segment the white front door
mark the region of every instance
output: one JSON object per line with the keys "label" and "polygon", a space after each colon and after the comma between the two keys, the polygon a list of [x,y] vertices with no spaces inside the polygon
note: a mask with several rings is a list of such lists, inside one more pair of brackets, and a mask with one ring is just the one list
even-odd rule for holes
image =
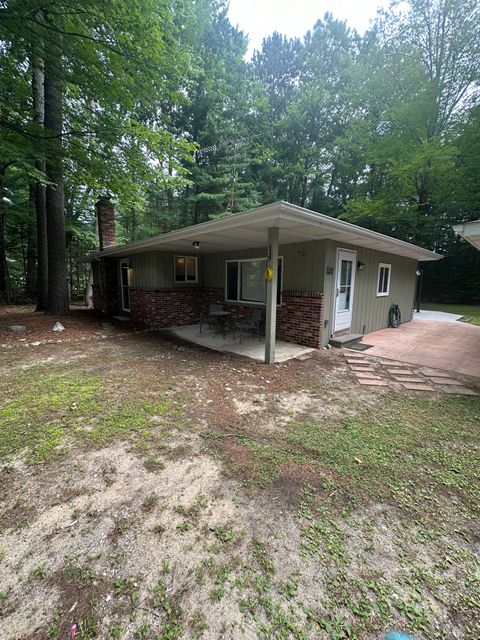
{"label": "white front door", "polygon": [[337,250],[335,305],[334,324],[334,332],[336,332],[347,329],[351,327],[356,265],[356,252],[342,249]]}

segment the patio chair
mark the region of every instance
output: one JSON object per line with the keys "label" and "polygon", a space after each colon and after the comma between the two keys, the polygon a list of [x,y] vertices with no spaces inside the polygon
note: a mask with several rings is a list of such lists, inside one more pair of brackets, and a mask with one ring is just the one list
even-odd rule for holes
{"label": "patio chair", "polygon": [[224,311],[224,305],[219,303],[212,303],[208,305],[208,309],[206,312],[202,311],[200,317],[200,334],[203,330],[203,324],[207,324],[210,329],[217,326],[217,317],[212,315],[212,313],[220,311]]}
{"label": "patio chair", "polygon": [[262,318],[262,314],[263,312],[261,308],[254,308],[252,312],[251,320],[243,323],[236,323],[235,327],[235,331],[239,331],[240,345],[242,341],[242,333],[247,333],[251,332],[253,338],[256,333],[260,341],[261,337],[260,332],[260,325]]}

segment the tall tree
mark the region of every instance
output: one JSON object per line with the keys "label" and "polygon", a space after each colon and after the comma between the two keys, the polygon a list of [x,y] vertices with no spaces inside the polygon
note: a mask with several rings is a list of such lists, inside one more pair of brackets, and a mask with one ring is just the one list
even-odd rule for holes
{"label": "tall tree", "polygon": [[6,222],[5,206],[7,199],[6,200],[5,183],[5,175],[7,166],[5,163],[0,165],[0,304],[7,303],[9,302],[9,296],[7,272],[6,236],[5,232]]}
{"label": "tall tree", "polygon": [[61,43],[63,39],[59,36],[58,41],[51,47],[46,56],[45,65],[44,87],[45,91],[45,115],[44,119],[45,133],[49,140],[46,164],[46,175],[49,182],[46,191],[47,249],[48,253],[48,279],[47,312],[53,314],[67,314],[69,309],[69,298],[67,264],[64,206],[64,183],[62,138],[63,132],[63,64]]}
{"label": "tall tree", "polygon": [[248,208],[259,203],[258,196],[252,183],[248,156],[253,134],[249,123],[250,85],[244,58],[247,44],[245,35],[229,23],[226,3],[222,1],[212,3],[211,11],[205,17],[203,29],[197,32],[193,47],[197,66],[188,86],[189,103],[185,105],[177,120],[177,127],[201,148],[188,165],[191,183],[183,190],[178,221],[182,224],[201,222],[211,217]]}
{"label": "tall tree", "polygon": [[[48,307],[48,250],[47,227],[46,198],[46,187],[42,180],[37,180],[34,184],[34,201],[36,217],[36,248],[37,262],[36,277],[37,311],[45,311]],[[42,55],[34,54],[31,61],[32,73],[32,87],[33,121],[40,133],[44,133],[45,103],[44,70],[43,50]],[[44,158],[39,158],[35,165],[40,174],[46,174],[46,166]]]}
{"label": "tall tree", "polygon": [[[346,218],[361,224],[377,225],[373,218],[368,222],[369,210],[376,209],[378,224],[404,238],[432,248],[440,248],[450,223],[454,221],[455,215],[445,217],[454,169],[456,150],[451,133],[477,100],[480,63],[480,45],[478,37],[480,10],[476,0],[411,0],[408,4],[383,13],[369,36],[370,42],[365,69],[369,72],[361,91],[366,95],[373,134],[365,143],[369,180],[360,182],[355,199],[348,204]],[[369,191],[369,185],[375,185],[375,192]]]}
{"label": "tall tree", "polygon": [[[65,311],[66,267],[63,184],[80,176],[83,182],[80,192],[89,191],[91,204],[102,191],[113,193],[126,206],[142,203],[148,182],[155,176],[161,175],[167,155],[172,168],[171,182],[185,173],[182,163],[191,147],[181,135],[178,139],[169,129],[166,103],[172,109],[184,99],[182,91],[189,52],[182,42],[184,32],[190,29],[193,7],[185,0],[116,0],[100,5],[93,0],[79,0],[74,10],[71,3],[55,0],[47,5],[38,0],[8,0],[0,11],[0,35],[10,48],[8,59],[13,71],[26,67],[28,56],[32,61],[35,88],[41,87],[42,42],[45,53],[45,131],[41,131],[40,104],[36,101],[34,125],[7,103],[2,122],[4,130],[14,129],[23,141],[35,149],[30,158],[32,165],[46,157],[47,191],[48,281],[56,289],[48,292],[48,309],[55,313]],[[44,236],[40,216],[39,243],[41,258]]]}

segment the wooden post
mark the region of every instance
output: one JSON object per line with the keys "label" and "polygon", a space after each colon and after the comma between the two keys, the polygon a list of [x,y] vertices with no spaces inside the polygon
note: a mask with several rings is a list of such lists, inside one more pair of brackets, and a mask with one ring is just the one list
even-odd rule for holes
{"label": "wooden post", "polygon": [[277,306],[278,267],[279,237],[279,231],[278,227],[268,227],[268,244],[267,267],[273,269],[273,280],[267,280],[266,311],[265,357],[265,363],[274,363],[275,359],[276,314]]}
{"label": "wooden post", "polygon": [[417,268],[417,276],[416,299],[416,310],[418,314],[420,311],[421,302],[422,296],[423,274],[423,270],[419,268]]}

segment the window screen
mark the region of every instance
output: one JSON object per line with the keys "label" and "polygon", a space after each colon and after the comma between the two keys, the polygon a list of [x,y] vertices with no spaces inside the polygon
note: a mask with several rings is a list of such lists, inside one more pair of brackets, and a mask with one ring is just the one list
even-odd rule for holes
{"label": "window screen", "polygon": [[175,282],[197,282],[197,257],[181,256],[175,256],[175,265],[174,269],[175,275]]}
{"label": "window screen", "polygon": [[241,282],[241,299],[246,301],[259,302],[265,302],[266,283],[264,275],[266,260],[253,260],[251,261],[244,261],[240,263],[241,274],[240,278]]}
{"label": "window screen", "polygon": [[379,266],[378,273],[377,292],[377,296],[387,296],[389,292],[391,266],[391,264],[380,263]]}
{"label": "window screen", "polygon": [[196,258],[192,257],[186,257],[185,260],[186,264],[185,268],[186,272],[186,280],[191,282],[195,282],[197,278],[196,269]]}
{"label": "window screen", "polygon": [[[226,262],[226,300],[252,302],[263,304],[266,302],[266,288],[265,271],[267,264],[266,259],[262,258],[260,259],[244,260],[232,260]],[[277,304],[281,304],[283,259],[279,257],[277,275],[278,279],[277,296]]]}

